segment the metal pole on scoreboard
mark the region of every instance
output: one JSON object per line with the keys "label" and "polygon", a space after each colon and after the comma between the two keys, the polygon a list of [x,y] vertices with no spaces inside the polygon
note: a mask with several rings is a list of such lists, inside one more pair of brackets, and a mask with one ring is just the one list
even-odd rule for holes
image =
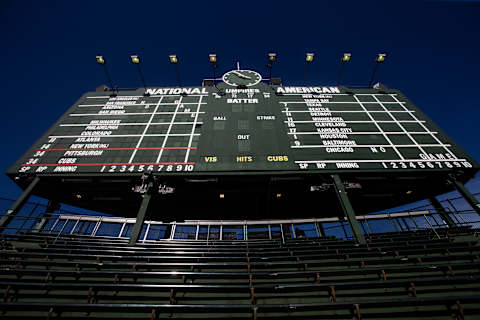
{"label": "metal pole on scoreboard", "polygon": [[217,55],[215,54],[209,54],[209,62],[211,63],[213,70],[213,82],[214,86],[217,90],[217,94],[221,96],[225,95],[225,92],[218,88],[216,82],[216,77],[217,59]]}
{"label": "metal pole on scoreboard", "polygon": [[39,182],[40,179],[37,175],[24,191],[22,194],[14,203],[6,213],[0,220],[0,233],[2,233],[8,225],[15,217],[16,215],[22,208],[31,195],[33,190]]}
{"label": "metal pole on scoreboard", "polygon": [[368,87],[371,87],[374,80],[375,75],[377,70],[380,63],[384,62],[386,58],[386,54],[384,53],[380,53],[382,54],[378,54],[375,61],[376,63],[372,74],[369,82]]}
{"label": "metal pole on scoreboard", "polygon": [[474,195],[472,195],[466,187],[452,175],[451,174],[449,181],[454,185],[457,190],[474,210],[480,215],[480,202],[476,199]]}
{"label": "metal pole on scoreboard", "polygon": [[433,196],[429,198],[429,199],[432,205],[435,209],[436,211],[450,228],[456,227],[456,224],[454,220],[450,217],[436,197]]}
{"label": "metal pole on scoreboard", "polygon": [[216,72],[217,62],[217,58],[216,54],[209,54],[209,62],[211,63],[213,70],[213,82],[215,88],[216,86]]}
{"label": "metal pole on scoreboard", "polygon": [[340,70],[338,75],[337,84],[338,85],[340,85],[341,80],[345,64],[350,61],[351,57],[351,53],[344,53],[342,58],[341,61],[341,65]]}
{"label": "metal pole on scoreboard", "polygon": [[137,55],[131,55],[131,62],[136,65],[144,88],[145,90],[145,95],[149,95],[147,93],[147,88],[145,80],[141,69],[140,62],[140,57]]}
{"label": "metal pole on scoreboard", "polygon": [[307,85],[306,84],[306,81],[308,69],[308,65],[313,62],[314,57],[314,53],[306,53],[305,62],[305,70],[304,75],[303,86]]}
{"label": "metal pole on scoreboard", "polygon": [[356,239],[360,244],[366,244],[366,241],[364,235],[356,218],[355,213],[346,193],[343,183],[338,175],[334,174],[332,176],[337,196],[340,202],[343,211],[349,222],[352,232]]}
{"label": "metal pole on scoreboard", "polygon": [[269,85],[273,84],[272,83],[272,72],[273,64],[276,60],[276,53],[268,53],[268,62],[267,66],[269,69]]}
{"label": "metal pole on scoreboard", "polygon": [[175,65],[176,72],[177,78],[178,83],[180,88],[182,87],[180,75],[178,63],[179,61],[177,56],[173,54],[171,55],[169,55],[169,57],[170,63]]}
{"label": "metal pole on scoreboard", "polygon": [[146,191],[143,195],[144,196],[141,205],[137,214],[136,221],[131,234],[129,241],[129,246],[134,246],[137,242],[139,238],[145,219],[149,203],[151,199],[154,183],[153,181],[149,181],[147,186]]}
{"label": "metal pole on scoreboard", "polygon": [[106,64],[106,60],[103,56],[99,55],[96,56],[96,61],[99,65],[103,66],[104,71],[107,79],[110,85],[110,90],[115,91],[115,88],[113,87],[113,83],[107,69]]}

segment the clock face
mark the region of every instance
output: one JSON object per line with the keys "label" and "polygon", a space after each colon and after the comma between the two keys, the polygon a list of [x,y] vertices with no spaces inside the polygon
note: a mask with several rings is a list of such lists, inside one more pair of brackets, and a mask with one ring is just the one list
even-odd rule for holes
{"label": "clock face", "polygon": [[247,70],[233,70],[228,72],[223,75],[223,81],[228,84],[232,86],[252,86],[258,84],[262,79],[261,75],[255,71]]}

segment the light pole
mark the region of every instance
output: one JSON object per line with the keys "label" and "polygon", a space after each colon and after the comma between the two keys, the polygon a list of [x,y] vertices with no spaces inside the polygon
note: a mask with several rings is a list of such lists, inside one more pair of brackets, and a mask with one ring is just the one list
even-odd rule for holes
{"label": "light pole", "polygon": [[169,55],[169,57],[170,63],[175,65],[176,72],[177,78],[178,83],[180,88],[182,87],[180,75],[179,70],[178,63],[179,61],[177,56],[172,54],[173,55]]}
{"label": "light pole", "polygon": [[114,91],[113,83],[109,74],[106,66],[106,62],[105,58],[101,55],[97,55],[96,57],[96,61],[99,65],[103,66],[104,71],[108,82],[109,82],[110,86],[110,90],[113,91]]}
{"label": "light pole", "polygon": [[351,60],[351,53],[344,53],[341,61],[341,65],[337,81],[337,85],[340,85],[341,79],[343,73],[344,65]]}
{"label": "light pole", "polygon": [[272,70],[273,64],[276,60],[276,53],[268,53],[268,62],[267,66],[269,69],[269,85],[273,84],[272,83]]}
{"label": "light pole", "polygon": [[217,58],[216,54],[209,54],[209,62],[211,63],[213,70],[213,77],[214,87],[216,87],[216,74],[217,62]]}
{"label": "light pole", "polygon": [[313,62],[314,58],[314,53],[306,53],[305,62],[305,71],[304,75],[303,86],[307,85],[306,84],[306,80],[308,69],[308,65]]}
{"label": "light pole", "polygon": [[213,80],[214,86],[217,90],[218,91],[217,94],[222,95],[224,95],[224,92],[216,86],[216,77],[217,59],[217,55],[215,54],[209,54],[209,62],[211,63],[213,70]]}
{"label": "light pole", "polygon": [[384,62],[386,58],[386,54],[385,53],[381,53],[379,54],[378,54],[375,60],[376,62],[374,69],[369,82],[368,86],[369,88],[371,87],[374,80],[375,75],[378,68],[379,64]]}
{"label": "light pole", "polygon": [[148,95],[146,91],[147,91],[147,89],[145,81],[143,74],[141,70],[140,63],[140,57],[137,55],[131,55],[130,57],[133,64],[137,65],[138,70],[142,83],[144,87],[145,91],[144,95]]}

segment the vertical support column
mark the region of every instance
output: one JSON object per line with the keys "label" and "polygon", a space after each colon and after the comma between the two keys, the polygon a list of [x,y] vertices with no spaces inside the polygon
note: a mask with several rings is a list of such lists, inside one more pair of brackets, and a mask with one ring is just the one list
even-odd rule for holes
{"label": "vertical support column", "polygon": [[332,175],[333,180],[337,196],[340,202],[342,209],[350,224],[352,232],[356,239],[360,244],[366,244],[366,241],[359,224],[355,217],[355,213],[346,193],[342,182],[339,176],[335,174],[336,175]]}
{"label": "vertical support column", "polygon": [[[47,207],[43,216],[40,221],[36,224],[33,231],[35,232],[39,232],[43,229],[45,225],[52,216],[55,211],[60,209],[60,205],[58,202],[51,200],[50,202],[49,200]],[[74,230],[73,228],[72,231]]]}
{"label": "vertical support column", "polygon": [[319,236],[322,237],[326,237],[326,234],[322,223],[317,221],[316,224],[316,226],[319,232]]}
{"label": "vertical support column", "polygon": [[139,238],[145,219],[149,203],[151,199],[152,195],[151,195],[153,187],[153,181],[149,182],[143,199],[141,205],[137,214],[136,221],[129,239],[129,245],[132,246],[136,244]]}
{"label": "vertical support column", "polygon": [[480,203],[469,191],[460,181],[456,180],[454,176],[450,176],[450,183],[451,181],[457,190],[464,198],[475,211],[480,215]]}
{"label": "vertical support column", "polygon": [[450,217],[441,204],[435,196],[433,196],[429,198],[429,200],[437,213],[438,213],[445,222],[450,228],[456,227],[456,224],[452,218]]}
{"label": "vertical support column", "polygon": [[0,220],[0,233],[3,232],[10,222],[14,219],[16,215],[27,201],[31,195],[33,190],[40,180],[40,179],[37,175],[20,196],[14,203],[6,213]]}

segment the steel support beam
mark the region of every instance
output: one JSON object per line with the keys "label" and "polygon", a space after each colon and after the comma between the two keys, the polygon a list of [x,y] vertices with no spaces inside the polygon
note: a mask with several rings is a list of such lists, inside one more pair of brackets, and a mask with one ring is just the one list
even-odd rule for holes
{"label": "steel support beam", "polygon": [[153,187],[153,182],[149,182],[140,207],[138,212],[137,214],[136,221],[131,234],[130,236],[129,243],[130,246],[134,246],[137,242],[139,238],[145,219],[148,208],[149,203],[151,199],[152,195],[151,195]]}
{"label": "steel support beam", "polygon": [[40,232],[48,221],[52,216],[55,211],[60,209],[60,205],[58,202],[54,201],[49,201],[45,212],[43,216],[39,222],[34,226],[33,231],[34,232]]}
{"label": "steel support beam", "polygon": [[14,203],[6,213],[0,220],[0,233],[4,231],[4,230],[15,217],[17,213],[21,210],[23,206],[28,200],[31,195],[33,190],[39,182],[40,179],[37,175],[20,196]]}
{"label": "steel support beam", "polygon": [[332,175],[333,180],[337,196],[341,205],[343,211],[348,220],[353,234],[357,241],[361,244],[366,244],[366,241],[364,235],[361,230],[361,228],[357,220],[356,221],[355,213],[346,193],[344,186],[339,176],[335,174],[336,175]]}
{"label": "steel support beam", "polygon": [[456,227],[456,224],[454,220],[450,217],[436,197],[433,196],[429,198],[429,200],[436,211],[446,223],[450,228]]}
{"label": "steel support beam", "polygon": [[469,191],[461,182],[457,180],[453,177],[451,177],[450,180],[453,184],[457,190],[475,211],[480,215],[480,203]]}

